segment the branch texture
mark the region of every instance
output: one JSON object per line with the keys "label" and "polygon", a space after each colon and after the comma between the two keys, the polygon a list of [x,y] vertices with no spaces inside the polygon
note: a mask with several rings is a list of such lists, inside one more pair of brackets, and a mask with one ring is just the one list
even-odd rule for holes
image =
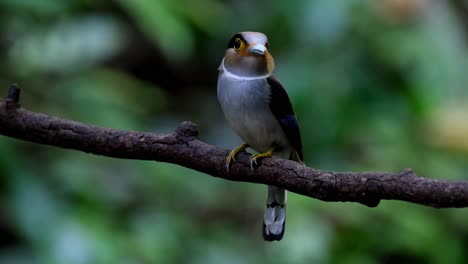
{"label": "branch texture", "polygon": [[408,169],[398,173],[376,172],[326,172],[303,166],[293,161],[278,159],[265,159],[259,167],[252,171],[249,165],[249,155],[241,152],[237,157],[238,162],[232,164],[230,172],[226,170],[225,161],[229,151],[197,140],[198,130],[192,122],[183,122],[172,134],[159,134],[107,129],[29,111],[19,107],[20,89],[15,85],[11,85],[6,99],[0,101],[0,134],[32,142],[66,148],[109,157],[129,159],[151,160],[176,164],[227,180],[257,183],[279,186],[296,193],[326,201],[342,201],[357,202],[372,207],[377,206],[381,200],[398,200],[436,207],[468,207],[468,182],[429,179],[417,176],[412,170]]}

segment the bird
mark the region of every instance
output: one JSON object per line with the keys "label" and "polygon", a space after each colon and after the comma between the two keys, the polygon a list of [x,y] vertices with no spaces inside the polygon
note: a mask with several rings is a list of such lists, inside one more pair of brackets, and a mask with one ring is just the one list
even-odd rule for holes
{"label": "bird", "polygon": [[[245,31],[235,34],[230,40],[218,70],[217,96],[225,117],[236,134],[245,142],[231,151],[226,160],[226,167],[229,173],[230,165],[236,161],[236,155],[249,148],[258,153],[250,155],[250,167],[254,170],[262,159],[274,156],[279,158],[295,160],[303,164],[302,144],[298,122],[289,97],[285,89],[281,84],[272,74],[275,67],[274,60],[270,52],[270,48],[267,36],[260,32]],[[266,206],[262,230],[264,241],[278,241],[282,239],[285,231],[287,190],[274,186],[268,186]]]}

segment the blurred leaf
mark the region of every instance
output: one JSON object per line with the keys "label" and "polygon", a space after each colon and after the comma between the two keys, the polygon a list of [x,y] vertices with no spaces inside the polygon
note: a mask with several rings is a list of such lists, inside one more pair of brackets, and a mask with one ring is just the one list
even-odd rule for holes
{"label": "blurred leaf", "polygon": [[433,113],[430,117],[430,121],[426,122],[425,126],[421,128],[428,131],[425,138],[428,144],[463,152],[468,153],[468,107],[462,103],[453,102],[452,104],[442,107]]}
{"label": "blurred leaf", "polygon": [[[68,109],[69,113],[66,114],[65,117],[99,125],[101,126],[125,129],[141,129],[138,121],[146,120],[148,122],[155,117],[150,116],[164,109],[166,104],[165,94],[157,87],[153,85],[134,78],[123,72],[107,69],[96,69],[91,72],[84,72],[83,75],[78,75],[73,78],[69,78],[60,83],[50,90],[51,95],[49,100],[57,105],[50,104],[46,106],[48,113],[60,116],[64,116],[63,109],[67,105],[72,105],[78,107]],[[88,107],[79,107],[84,105]]]}
{"label": "blurred leaf", "polygon": [[194,48],[194,37],[184,17],[176,12],[175,7],[179,3],[174,1],[162,0],[154,1],[137,0],[133,1],[119,1],[124,8],[130,13],[148,37],[165,52],[166,56],[172,60],[179,61],[186,59],[191,56]]}
{"label": "blurred leaf", "polygon": [[74,0],[65,1],[55,0],[31,1],[25,0],[0,0],[0,6],[7,9],[11,9],[17,12],[27,12],[36,14],[41,15],[58,15],[66,11],[69,7],[78,2]]}
{"label": "blurred leaf", "polygon": [[16,71],[24,76],[34,73],[44,73],[49,71],[62,74],[75,72],[82,69],[91,67],[98,62],[109,58],[125,46],[126,38],[125,30],[121,23],[115,18],[107,16],[89,16],[82,18],[68,21],[59,24],[52,28],[34,31],[16,40],[14,45],[9,53],[9,59],[12,66]]}

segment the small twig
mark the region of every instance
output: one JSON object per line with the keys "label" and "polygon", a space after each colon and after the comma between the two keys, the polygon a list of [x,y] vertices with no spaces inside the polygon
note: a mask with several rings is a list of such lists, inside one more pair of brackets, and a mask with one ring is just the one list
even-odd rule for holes
{"label": "small twig", "polygon": [[8,94],[5,100],[7,109],[20,107],[19,103],[20,95],[20,90],[17,84],[15,83],[10,85],[8,90]]}

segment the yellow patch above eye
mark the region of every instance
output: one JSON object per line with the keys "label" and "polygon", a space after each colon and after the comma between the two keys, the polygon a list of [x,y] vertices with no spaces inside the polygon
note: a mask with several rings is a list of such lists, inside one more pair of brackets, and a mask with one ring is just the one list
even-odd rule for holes
{"label": "yellow patch above eye", "polygon": [[240,51],[244,49],[245,47],[245,42],[240,39],[241,38],[236,38],[234,42],[234,49],[239,52]]}

